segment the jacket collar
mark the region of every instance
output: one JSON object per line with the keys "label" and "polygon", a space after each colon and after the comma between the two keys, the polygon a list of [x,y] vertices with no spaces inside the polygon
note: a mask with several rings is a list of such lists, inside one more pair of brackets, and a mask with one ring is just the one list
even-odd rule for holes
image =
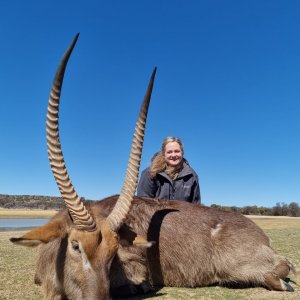
{"label": "jacket collar", "polygon": [[[183,164],[183,168],[179,173],[177,178],[176,179],[176,180],[180,178],[182,178],[186,176],[193,175],[193,174],[192,170],[188,164],[189,163],[184,162]],[[174,181],[163,171],[158,173],[156,173],[164,177],[170,181],[170,182]]]}

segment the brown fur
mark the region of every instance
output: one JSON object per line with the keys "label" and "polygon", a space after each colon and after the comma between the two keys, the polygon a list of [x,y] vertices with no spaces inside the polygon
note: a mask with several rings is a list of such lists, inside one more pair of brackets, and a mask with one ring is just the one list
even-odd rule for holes
{"label": "brown fur", "polygon": [[[87,299],[108,299],[111,292],[134,293],[140,288],[146,293],[153,286],[197,287],[215,284],[233,284],[263,286],[272,290],[293,290],[284,280],[288,274],[291,266],[285,258],[276,254],[271,247],[269,239],[260,228],[250,220],[239,214],[196,205],[181,201],[165,201],[135,197],[133,205],[125,222],[117,234],[111,232],[105,221],[105,217],[110,213],[116,201],[117,195],[94,203],[87,203],[87,207],[97,224],[98,229],[94,232],[79,231],[73,228],[70,218],[65,210],[61,212],[46,225],[12,241],[29,245],[28,239],[41,240],[35,282],[41,283],[46,299],[82,298]],[[58,229],[53,237],[53,228]]]}

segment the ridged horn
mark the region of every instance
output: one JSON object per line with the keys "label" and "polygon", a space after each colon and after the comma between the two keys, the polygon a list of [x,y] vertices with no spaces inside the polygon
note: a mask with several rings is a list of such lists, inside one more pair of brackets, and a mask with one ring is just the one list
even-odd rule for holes
{"label": "ridged horn", "polygon": [[131,207],[133,199],[134,194],[137,186],[142,149],[144,140],[144,135],[149,104],[153,87],[156,72],[156,68],[155,68],[150,79],[146,93],[140,110],[138,119],[136,123],[131,149],[130,156],[127,167],[126,174],[122,189],[118,199],[115,206],[110,214],[107,218],[107,221],[112,231],[116,231],[120,228],[124,221]]}
{"label": "ridged horn", "polygon": [[50,94],[48,105],[46,126],[48,154],[51,168],[56,182],[74,224],[76,228],[81,230],[92,231],[96,229],[96,225],[92,217],[87,210],[82,201],[77,194],[71,182],[66,168],[59,137],[59,109],[60,97],[63,81],[65,71],[68,61],[80,34],[78,33],[73,40],[70,46],[64,55],[56,72],[53,82]]}

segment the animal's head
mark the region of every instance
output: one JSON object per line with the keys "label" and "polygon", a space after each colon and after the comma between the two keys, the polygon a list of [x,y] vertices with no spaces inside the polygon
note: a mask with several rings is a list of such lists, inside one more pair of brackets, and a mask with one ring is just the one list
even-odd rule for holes
{"label": "animal's head", "polygon": [[[62,264],[64,274],[60,274],[57,268],[56,276],[62,276],[64,280],[68,280],[74,283],[70,285],[71,289],[78,289],[83,299],[109,299],[109,272],[111,263],[118,249],[120,242],[125,239],[127,243],[134,244],[138,239],[138,244],[148,243],[137,236],[135,240],[130,233],[130,229],[124,229],[123,223],[131,207],[137,184],[147,113],[156,72],[155,68],[150,80],[139,115],[134,134],[131,151],[124,182],[120,195],[113,209],[108,214],[101,214],[97,215],[85,205],[77,194],[69,178],[60,144],[58,120],[59,120],[59,108],[60,96],[65,69],[70,56],[78,38],[78,33],[71,45],[64,55],[56,73],[51,90],[48,106],[46,127],[48,152],[51,168],[55,179],[67,208],[67,213],[61,213],[44,226],[34,229],[19,238],[11,238],[12,243],[33,247],[41,244],[45,245],[59,243],[57,256],[52,258],[56,261],[56,268]],[[73,291],[64,291],[72,296]],[[46,254],[44,259],[49,259]],[[68,285],[65,281],[63,284]]]}

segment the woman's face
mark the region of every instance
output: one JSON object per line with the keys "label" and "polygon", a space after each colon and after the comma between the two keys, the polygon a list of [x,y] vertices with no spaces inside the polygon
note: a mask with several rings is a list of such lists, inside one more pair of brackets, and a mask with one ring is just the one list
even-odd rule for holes
{"label": "woman's face", "polygon": [[165,160],[167,164],[168,165],[174,167],[178,166],[181,163],[182,159],[182,151],[180,145],[176,142],[170,142],[166,144],[164,154]]}

